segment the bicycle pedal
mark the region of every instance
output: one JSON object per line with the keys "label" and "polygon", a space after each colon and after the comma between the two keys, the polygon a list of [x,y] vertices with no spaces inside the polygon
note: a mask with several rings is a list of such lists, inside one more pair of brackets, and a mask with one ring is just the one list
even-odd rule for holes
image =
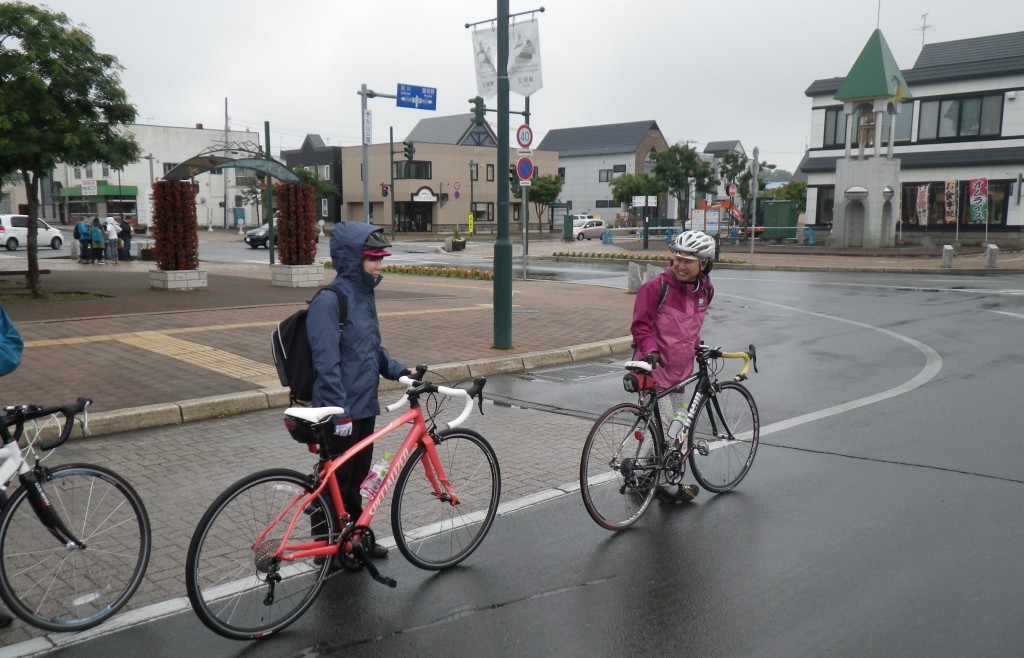
{"label": "bicycle pedal", "polygon": [[696,449],[698,453],[702,456],[708,456],[710,451],[706,440],[699,440],[696,445]]}

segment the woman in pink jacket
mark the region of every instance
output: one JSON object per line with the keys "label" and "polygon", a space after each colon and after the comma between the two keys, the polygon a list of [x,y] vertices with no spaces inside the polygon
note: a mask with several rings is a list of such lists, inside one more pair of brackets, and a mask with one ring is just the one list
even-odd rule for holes
{"label": "woman in pink jacket", "polygon": [[[632,317],[631,332],[635,346],[634,359],[643,359],[655,365],[652,375],[658,388],[662,389],[674,386],[692,373],[695,349],[700,343],[700,334],[706,313],[715,292],[709,276],[715,251],[715,243],[713,238],[699,231],[685,231],[675,238],[671,246],[673,253],[672,261],[660,275],[642,285],[638,290]],[[689,484],[660,491],[662,499],[673,501],[686,501],[695,498],[699,490],[695,485]],[[666,421],[679,409],[684,407],[686,400],[680,390],[662,399],[670,401],[672,409],[661,409],[662,417]]]}

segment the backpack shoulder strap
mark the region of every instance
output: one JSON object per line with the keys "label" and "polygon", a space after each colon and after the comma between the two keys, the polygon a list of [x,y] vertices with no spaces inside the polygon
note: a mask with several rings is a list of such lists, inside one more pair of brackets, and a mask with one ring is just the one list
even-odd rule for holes
{"label": "backpack shoulder strap", "polygon": [[656,308],[656,314],[664,304],[667,298],[669,290],[669,284],[664,278],[660,279],[661,287],[658,304]]}
{"label": "backpack shoulder strap", "polygon": [[342,328],[347,320],[347,299],[343,293],[335,286],[331,285],[327,285],[317,291],[307,304],[312,302],[313,298],[325,290],[331,290],[337,296],[339,311],[339,327]]}

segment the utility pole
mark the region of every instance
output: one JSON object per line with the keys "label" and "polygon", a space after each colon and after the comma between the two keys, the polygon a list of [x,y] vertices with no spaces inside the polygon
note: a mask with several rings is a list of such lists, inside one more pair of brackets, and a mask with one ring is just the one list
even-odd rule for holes
{"label": "utility pole", "polygon": [[361,96],[362,151],[362,185],[364,221],[370,224],[369,177],[369,167],[368,148],[372,140],[372,116],[367,107],[367,99],[376,97],[396,99],[396,95],[378,93],[367,88],[366,84],[362,84],[360,90],[356,92]]}
{"label": "utility pole", "polygon": [[750,233],[749,239],[750,241],[750,253],[751,265],[754,261],[754,244],[756,233],[757,201],[758,192],[759,158],[759,148],[755,146],[753,150],[753,161],[751,165],[751,182],[753,199],[751,213],[751,218],[749,223]]}
{"label": "utility pole", "polygon": [[[223,223],[225,229],[228,225],[227,212],[228,214],[228,197],[227,170],[222,171],[223,199]],[[224,136],[224,142],[226,148],[229,143],[229,126],[228,103],[228,98],[225,97],[224,111],[225,115]]]}

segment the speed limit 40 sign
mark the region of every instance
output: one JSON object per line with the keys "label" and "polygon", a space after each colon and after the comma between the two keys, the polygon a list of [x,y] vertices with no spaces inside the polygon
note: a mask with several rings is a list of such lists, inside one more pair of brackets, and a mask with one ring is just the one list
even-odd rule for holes
{"label": "speed limit 40 sign", "polygon": [[517,129],[516,134],[517,142],[521,148],[528,148],[532,142],[533,136],[533,132],[529,125],[523,124]]}

